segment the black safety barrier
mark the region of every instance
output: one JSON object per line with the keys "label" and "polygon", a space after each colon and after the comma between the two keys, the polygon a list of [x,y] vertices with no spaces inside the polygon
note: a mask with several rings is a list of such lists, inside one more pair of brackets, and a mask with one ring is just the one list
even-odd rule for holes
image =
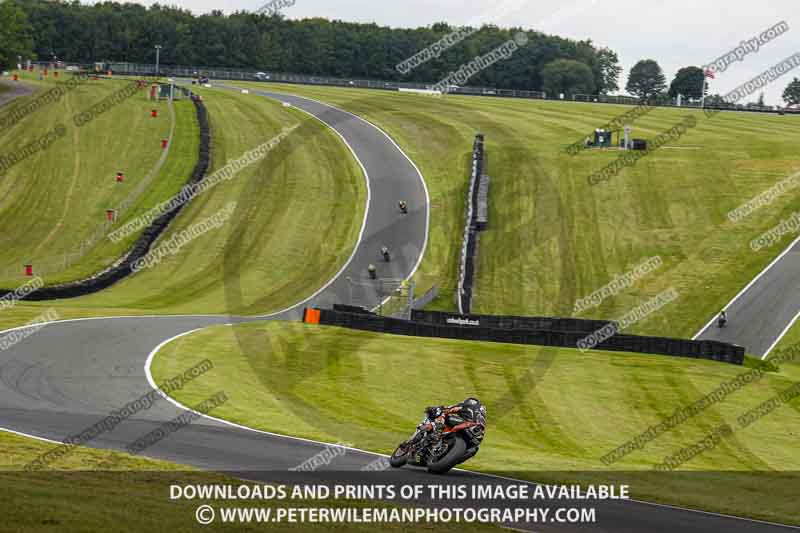
{"label": "black safety barrier", "polygon": [[[561,347],[576,348],[592,333],[583,332],[528,329],[506,329],[497,327],[444,324],[428,322],[411,321],[362,313],[348,313],[332,310],[320,310],[320,324],[381,333],[411,336]],[[702,340],[698,341],[679,339],[621,334],[615,334],[597,344],[593,349],[612,351],[667,355],[710,360],[740,365],[744,362],[744,348],[739,346],[716,341]]]}
{"label": "black safety barrier", "polygon": [[[180,204],[176,208],[161,215],[157,218],[147,227],[133,245],[131,249],[119,263],[88,279],[51,286],[45,286],[26,295],[17,295],[14,299],[34,301],[40,301],[73,298],[98,292],[129,276],[132,272],[132,265],[147,255],[156,239],[165,231],[172,220],[178,215],[186,204]],[[193,98],[200,132],[199,158],[186,185],[191,185],[204,180],[210,165],[210,131],[206,107],[199,99]],[[5,289],[0,289],[0,295],[10,294],[13,290]]]}
{"label": "black safety barrier", "polygon": [[333,304],[333,310],[336,311],[348,313],[363,314],[375,314],[370,311],[364,307],[351,305],[341,304]]}
{"label": "black safety barrier", "polygon": [[460,263],[460,268],[457,293],[459,311],[469,313],[471,308],[472,294],[474,282],[475,263],[477,254],[478,210],[480,182],[484,173],[485,156],[484,147],[484,138],[483,134],[477,134],[475,138],[471,162],[471,170],[467,201],[464,233]]}
{"label": "black safety barrier", "polygon": [[[468,327],[482,326],[486,327],[510,330],[524,329],[529,330],[569,332],[592,333],[610,324],[610,321],[572,318],[544,317],[529,317],[498,315],[480,315],[472,314],[464,315],[452,313],[434,311],[412,310],[411,321],[443,325],[458,325]],[[334,310],[338,310],[335,306]]]}

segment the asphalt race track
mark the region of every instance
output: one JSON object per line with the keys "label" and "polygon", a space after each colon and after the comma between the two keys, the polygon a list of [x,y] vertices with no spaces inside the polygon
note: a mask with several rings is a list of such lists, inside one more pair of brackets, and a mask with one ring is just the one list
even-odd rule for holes
{"label": "asphalt race track", "polygon": [[11,90],[0,94],[0,106],[5,105],[18,98],[34,92],[34,89],[28,85],[18,82],[6,81],[8,82],[0,82],[5,86],[10,88]]}
{"label": "asphalt race track", "polygon": [[724,328],[717,327],[716,317],[701,330],[695,338],[724,341],[746,347],[746,353],[765,358],[800,314],[800,279],[797,275],[800,271],[800,241],[796,240],[725,307],[728,313],[728,325]]}
{"label": "asphalt race track", "polygon": [[[58,441],[85,430],[125,404],[153,391],[145,368],[153,354],[168,340],[199,328],[246,320],[222,316],[166,317],[129,317],[73,320],[53,323],[0,354],[0,428],[44,439]],[[428,221],[428,202],[424,182],[414,165],[391,140],[373,126],[349,114],[317,102],[286,95],[262,93],[267,96],[285,101],[318,117],[342,135],[364,167],[369,179],[369,203],[361,239],[352,257],[335,279],[311,299],[318,304],[348,301],[351,287],[346,278],[364,278],[366,265],[372,261],[381,268],[380,276],[405,277],[412,273],[424,252]],[[251,430],[206,417],[170,435],[144,452],[148,456],[216,471],[245,472],[248,479],[273,480],[289,475],[286,471],[325,449],[324,444]],[[597,503],[598,523],[592,526],[518,525],[514,527],[538,531],[663,532],[775,532],[795,529],[753,521],[635,502]],[[163,399],[88,443],[93,447],[123,450],[137,439],[185,412],[178,404]],[[383,481],[402,483],[416,482],[483,483],[493,481],[486,476],[458,471],[441,479],[411,468],[382,472]],[[376,459],[376,455],[356,450],[350,450],[324,468],[345,479]],[[384,244],[394,251],[392,263],[380,266],[379,249]],[[297,318],[305,302],[268,318]],[[380,296],[367,290],[358,295],[359,303],[377,304]],[[400,197],[409,201],[410,213],[401,219],[395,204]]]}

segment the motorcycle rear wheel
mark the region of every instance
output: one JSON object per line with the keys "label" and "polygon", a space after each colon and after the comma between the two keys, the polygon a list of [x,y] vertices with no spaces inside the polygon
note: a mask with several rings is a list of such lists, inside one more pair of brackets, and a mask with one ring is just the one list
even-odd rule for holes
{"label": "motorcycle rear wheel", "polygon": [[467,447],[466,443],[462,438],[456,437],[443,457],[436,461],[427,465],[428,471],[435,474],[445,474],[460,462],[466,451]]}

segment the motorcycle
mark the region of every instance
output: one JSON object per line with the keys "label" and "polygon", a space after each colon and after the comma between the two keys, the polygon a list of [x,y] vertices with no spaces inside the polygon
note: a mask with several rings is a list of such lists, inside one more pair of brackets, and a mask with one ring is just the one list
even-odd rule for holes
{"label": "motorcycle", "polygon": [[718,328],[723,328],[727,326],[728,320],[726,316],[719,316],[717,322]]}
{"label": "motorcycle", "polygon": [[407,464],[424,467],[430,472],[436,474],[444,474],[457,465],[463,463],[477,454],[480,445],[485,435],[485,416],[480,412],[471,421],[457,414],[448,414],[444,416],[444,426],[440,440],[435,440],[435,420],[441,413],[432,416],[427,413],[411,438],[401,443],[391,456],[389,462],[392,467],[399,468]]}

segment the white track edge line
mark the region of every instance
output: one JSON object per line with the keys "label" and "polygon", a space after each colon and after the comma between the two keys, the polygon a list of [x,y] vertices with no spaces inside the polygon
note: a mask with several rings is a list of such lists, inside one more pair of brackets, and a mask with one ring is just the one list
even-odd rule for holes
{"label": "white track edge line", "polygon": [[[351,263],[362,241],[368,215],[371,196],[371,191],[368,173],[352,147],[339,131],[329,124],[306,110],[293,106],[293,108],[309,115],[325,125],[340,137],[351,152],[364,173],[367,189],[367,198],[365,212],[359,237],[347,262],[328,282],[309,297],[284,309],[267,314],[248,317],[236,317],[246,319],[261,319],[276,316],[290,311],[306,303],[317,296],[331,285],[344,271]],[[423,259],[427,246],[430,218],[430,198],[426,181],[420,170],[413,161],[388,134],[370,122],[347,111],[319,101],[288,93],[279,93],[312,101],[331,108],[359,119],[373,127],[387,137],[401,154],[408,160],[415,169],[419,177],[426,195],[426,218],[425,239],[416,264],[406,279],[410,279],[415,274]],[[52,324],[86,320],[96,320],[130,318],[219,318],[230,317],[230,315],[146,315],[90,317],[60,320],[41,324],[42,326]],[[31,327],[31,325],[24,325],[0,331],[0,334]],[[278,99],[264,95],[260,96],[279,101]]]}
{"label": "white track edge line", "polygon": [[426,201],[426,214],[425,237],[417,262],[407,279],[413,277],[421,264],[428,244],[430,225],[430,196],[428,187],[424,176],[419,168],[416,164],[410,157],[388,133],[370,121],[360,116],[332,104],[324,102],[308,97],[287,93],[281,93],[277,91],[278,94],[283,94],[311,101],[331,108],[351,116],[367,124],[375,129],[387,138],[394,146],[410,163],[417,173],[425,193]]}
{"label": "white track edge line", "polygon": [[[192,413],[200,417],[215,421],[239,429],[269,436],[308,443],[323,446],[331,446],[378,457],[388,457],[387,455],[358,448],[328,443],[311,439],[271,432],[254,428],[198,412],[184,405],[162,391],[154,381],[151,371],[151,365],[158,351],[166,345],[179,338],[196,332],[205,328],[198,328],[193,330],[182,333],[164,341],[151,351],[146,361],[144,370],[151,387],[162,394],[165,399],[177,407]],[[644,505],[659,507],[741,521],[764,524],[796,530],[800,530],[800,527],[755,519],[665,504],[650,502],[631,498],[627,500],[622,500]],[[529,485],[554,486],[550,484],[518,479],[478,471],[455,468],[455,471],[467,473],[480,477],[488,477],[518,483],[523,483]]]}
{"label": "white track edge line", "polygon": [[[163,394],[165,399],[177,407],[203,417],[229,426],[270,436],[305,442],[313,444],[330,446],[333,444],[260,430],[197,412],[183,405],[160,389],[152,378],[150,367],[155,354],[164,346],[174,340],[207,328],[203,327],[184,332],[164,341],[150,352],[144,366],[146,378],[153,389]],[[316,102],[350,115],[372,126],[386,136],[409,161],[419,174],[426,194],[426,222],[425,241],[416,265],[407,279],[413,276],[421,263],[427,246],[430,217],[430,198],[425,180],[417,166],[387,133],[365,119],[335,106],[302,96],[284,93],[300,98]],[[800,530],[800,527],[748,518],[638,500],[630,499],[629,501],[641,504],[744,521]],[[79,321],[128,318],[221,318],[227,315],[153,315],[151,316],[122,316],[77,318],[45,323],[41,325]],[[255,319],[269,317],[289,311],[301,305],[316,296],[336,280],[355,255],[355,250],[348,262],[322,289],[307,299],[283,310],[267,315],[250,317]],[[732,303],[787,253],[796,242],[800,241],[800,237],[744,288],[728,305]],[[475,475],[492,477],[509,481],[521,482],[531,485],[544,485],[539,483],[468,470],[455,469]],[[349,144],[337,130],[311,113],[297,108],[327,125],[339,135],[351,151],[361,167],[368,181],[368,175],[362,163]],[[0,427],[0,431],[57,444],[63,444],[57,441]],[[386,455],[351,447],[335,445],[340,448],[381,457],[387,457]],[[367,182],[368,192],[368,201],[361,233],[363,233],[369,208],[369,185]],[[693,339],[703,333],[713,322],[713,318]],[[28,325],[1,331],[3,333],[32,326]],[[354,249],[360,244],[360,237]],[[800,317],[800,312],[794,319]]]}
{"label": "white track edge line", "polygon": [[16,435],[21,437],[30,438],[41,441],[54,444],[61,445],[64,443],[47,438],[35,435],[25,433],[3,427],[0,427],[0,431]]}
{"label": "white track edge line", "polygon": [[[320,101],[309,97],[288,93],[282,93],[279,91],[270,91],[279,94],[286,94],[298,98],[308,100],[326,106],[353,117],[369,125],[384,135],[409,162],[416,171],[423,187],[426,199],[426,212],[425,237],[423,243],[417,262],[409,274],[405,279],[409,280],[415,275],[424,258],[424,254],[427,249],[430,227],[430,196],[426,181],[422,173],[414,161],[408,155],[388,133],[367,119],[332,104]],[[387,296],[380,304],[372,309],[373,311],[390,300],[392,296]]]}
{"label": "white track edge line", "polygon": [[[369,175],[364,165],[350,144],[341,133],[328,123],[319,117],[310,112],[295,106],[291,107],[307,114],[321,123],[336,134],[342,141],[348,149],[362,170],[366,186],[367,192],[366,204],[361,226],[357,240],[354,245],[350,255],[344,265],[321,287],[308,297],[282,310],[264,315],[259,315],[253,318],[267,318],[291,311],[314,299],[334,283],[351,264],[363,240],[363,236],[367,226],[367,222],[370,210],[370,205],[372,196]],[[261,96],[276,101],[282,102],[281,100],[262,94]]]}
{"label": "white track edge line", "polygon": [[775,340],[769,347],[761,358],[763,360],[765,360],[776,346],[788,332],[800,317],[800,310],[787,325]]}
{"label": "white track edge line", "polygon": [[[754,278],[737,294],[723,307],[726,309],[736,301],[753,285],[787,254],[788,254],[795,245],[800,241],[800,237],[798,237],[777,257]],[[692,337],[692,340],[695,340],[701,335],[713,324],[717,317],[716,314],[699,332]]]}
{"label": "white track edge line", "polygon": [[233,317],[229,315],[170,315],[166,314],[164,315],[116,315],[65,319],[31,324],[31,323],[2,330],[0,330],[0,335],[14,331],[35,327],[53,325],[74,322],[86,321],[105,320],[130,319],[156,319],[179,318],[231,318],[254,319],[259,317]]}
{"label": "white track edge line", "polygon": [[743,521],[761,524],[795,530],[800,530],[800,526],[796,526],[789,524],[785,524],[757,519],[707,511],[681,507],[668,504],[657,503],[634,499],[628,500],[643,505],[685,511],[693,513]]}
{"label": "white track edge line", "polygon": [[148,382],[153,389],[161,394],[163,398],[178,408],[204,418],[218,422],[236,428],[261,434],[319,445],[334,446],[344,449],[382,457],[386,457],[385,455],[352,447],[322,442],[295,436],[285,435],[257,429],[195,411],[191,408],[184,405],[163,391],[157,384],[152,375],[151,366],[156,354],[166,345],[180,338],[197,332],[206,328],[198,328],[181,333],[163,341],[149,353],[144,367],[145,375]]}
{"label": "white track edge line", "polygon": [[[428,243],[430,227],[430,196],[428,187],[424,176],[419,168],[406,152],[383,130],[368,120],[331,104],[300,95],[257,89],[256,95],[282,102],[279,98],[264,93],[270,93],[289,96],[310,101],[348,115],[370,126],[386,137],[399,153],[403,155],[416,171],[424,192],[426,201],[426,215],[424,235],[424,241],[415,265],[404,280],[409,280],[415,275],[424,258]],[[348,261],[333,278],[328,281],[325,285],[309,297],[286,309],[265,315],[261,315],[254,318],[267,318],[290,311],[308,302],[317,296],[335,282],[351,263],[361,242],[366,223],[369,210],[369,204],[371,197],[369,190],[369,179],[367,171],[351,146],[339,131],[330,124],[310,112],[295,106],[291,107],[308,114],[327,126],[337,134],[347,146],[362,169],[366,177],[368,190],[367,207],[362,228],[362,233]],[[222,84],[222,88],[231,87],[242,90],[240,86]],[[386,303],[392,297],[387,297],[377,306],[373,310]]]}

